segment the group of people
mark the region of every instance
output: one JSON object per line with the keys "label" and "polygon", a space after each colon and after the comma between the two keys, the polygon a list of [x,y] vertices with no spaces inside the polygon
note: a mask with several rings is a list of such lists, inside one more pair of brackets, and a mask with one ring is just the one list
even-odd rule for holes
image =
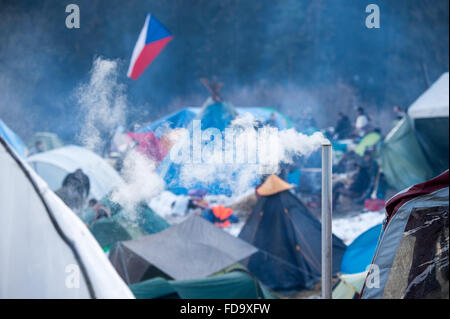
{"label": "group of people", "polygon": [[358,107],[356,110],[356,119],[353,125],[348,116],[343,113],[344,112],[339,112],[337,116],[337,122],[334,129],[333,139],[338,140],[348,139],[353,138],[359,138],[363,136],[369,132],[369,131],[374,129],[370,118],[362,107]]}

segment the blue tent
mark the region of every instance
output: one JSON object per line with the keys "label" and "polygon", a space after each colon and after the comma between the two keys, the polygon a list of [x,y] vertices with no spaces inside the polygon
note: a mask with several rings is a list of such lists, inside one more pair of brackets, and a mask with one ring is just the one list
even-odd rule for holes
{"label": "blue tent", "polygon": [[25,145],[18,135],[16,135],[0,118],[0,136],[9,143],[12,147],[21,157],[25,157],[26,155],[26,147]]}
{"label": "blue tent", "polygon": [[200,109],[201,108],[189,107],[170,114],[153,122],[146,125],[138,130],[138,132],[147,132],[151,131],[155,132],[158,137],[161,137],[161,129],[165,129],[186,128],[192,121],[197,115]]}
{"label": "blue tent", "polygon": [[359,236],[348,246],[346,251],[342,259],[341,266],[341,273],[349,274],[353,274],[360,273],[366,271],[366,267],[371,263],[377,247],[379,237],[382,231],[382,224],[378,224],[363,233]]}
{"label": "blue tent", "polygon": [[[222,132],[226,129],[237,116],[242,116],[249,113],[263,124],[268,121],[273,113],[275,114],[275,122],[280,130],[292,127],[291,121],[284,115],[271,108],[259,107],[240,107],[236,108],[231,104],[227,102],[212,102],[207,104],[210,100],[206,102],[204,107],[188,107],[149,124],[141,128],[138,132],[143,132],[154,131],[158,137],[166,129],[185,128],[189,131],[192,137],[192,126],[193,120],[201,120],[201,129],[216,128]],[[160,164],[158,168],[159,173],[167,183],[168,189],[176,194],[187,194],[188,189],[202,189],[206,190],[211,194],[220,194],[231,195],[232,191],[243,171],[248,173],[248,169],[245,165],[233,166],[224,166],[213,180],[207,182],[197,179],[188,185],[180,178],[183,165],[174,163],[168,155]],[[248,187],[256,186],[260,181],[256,173],[255,176],[249,183]]]}
{"label": "blue tent", "polygon": [[[220,173],[215,175],[213,180],[206,181],[196,178],[187,185],[182,179],[182,175],[183,164],[174,163],[168,155],[160,164],[158,168],[158,172],[163,178],[167,184],[168,189],[176,194],[187,194],[189,189],[203,189],[207,191],[211,194],[219,194],[232,195],[232,186],[239,176],[242,165],[237,168],[234,166],[224,166]],[[203,107],[197,114],[194,119],[201,121],[201,129],[205,130],[209,128],[216,128],[222,132],[230,125],[232,120],[235,119],[238,113],[230,103],[224,102],[217,102]],[[253,183],[251,183],[250,187],[255,185],[259,182],[256,175]],[[189,124],[188,129],[192,138],[192,126]],[[205,146],[209,142],[203,142]],[[183,144],[183,141],[178,142]]]}
{"label": "blue tent", "polygon": [[[201,107],[188,107],[181,110],[177,111],[144,126],[137,131],[140,132],[147,132],[154,131],[159,138],[161,134],[161,129],[187,128],[192,121],[201,112]],[[254,116],[254,118],[259,120],[264,123],[269,119],[272,113],[276,114],[275,121],[279,129],[288,129],[292,127],[292,123],[289,118],[273,109],[264,107],[235,107],[237,114],[242,115],[249,113]],[[223,125],[223,123],[219,123],[219,130]]]}

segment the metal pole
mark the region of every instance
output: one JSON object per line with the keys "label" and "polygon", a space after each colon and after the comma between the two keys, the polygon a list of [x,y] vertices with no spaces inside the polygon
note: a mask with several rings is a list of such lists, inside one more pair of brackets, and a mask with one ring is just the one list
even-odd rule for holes
{"label": "metal pole", "polygon": [[322,290],[322,299],[332,299],[332,293],[331,289],[332,285],[332,145],[328,142],[322,144],[322,206],[321,204],[322,212]]}

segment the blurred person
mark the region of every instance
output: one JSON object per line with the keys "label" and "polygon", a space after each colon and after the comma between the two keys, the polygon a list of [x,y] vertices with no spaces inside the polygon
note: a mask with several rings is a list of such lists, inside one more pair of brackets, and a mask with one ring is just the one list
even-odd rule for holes
{"label": "blurred person", "polygon": [[81,169],[77,169],[76,171],[67,175],[64,179],[61,187],[55,193],[63,200],[65,204],[77,213],[80,213],[84,207],[87,198],[89,194],[90,189],[90,185],[89,178]]}
{"label": "blurred person", "polygon": [[30,155],[32,155],[44,152],[45,150],[45,148],[43,142],[41,140],[37,140],[34,145],[33,149],[31,150]]}
{"label": "blurred person", "polygon": [[347,139],[351,137],[352,130],[352,126],[350,121],[348,117],[343,112],[339,112],[337,116],[338,119],[335,127],[334,134],[333,138],[338,140]]}
{"label": "blurred person", "polygon": [[395,115],[395,119],[398,121],[402,119],[406,114],[406,113],[401,107],[396,105],[396,106],[393,107],[393,111]]}
{"label": "blurred person", "polygon": [[277,128],[278,126],[277,122],[277,118],[276,113],[272,112],[269,119],[264,123],[264,125],[273,127]]}
{"label": "blurred person", "polygon": [[357,117],[356,116],[355,127],[355,134],[359,137],[363,136],[365,127],[369,124],[369,119],[365,113],[364,109],[362,107],[358,107],[356,111]]}
{"label": "blurred person", "polygon": [[354,164],[356,169],[352,177],[346,180],[341,179],[333,185],[333,207],[335,208],[340,197],[343,196],[347,197],[351,199],[359,199],[367,190],[370,185],[370,178],[368,168],[364,161],[358,161]]}

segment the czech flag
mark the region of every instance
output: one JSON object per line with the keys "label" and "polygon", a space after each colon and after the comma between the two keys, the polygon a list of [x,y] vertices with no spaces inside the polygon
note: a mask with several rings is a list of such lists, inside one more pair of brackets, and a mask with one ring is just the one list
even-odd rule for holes
{"label": "czech flag", "polygon": [[141,31],[133,52],[127,76],[135,80],[140,76],[147,66],[149,66],[156,57],[167,44],[167,43],[171,41],[173,37],[169,30],[168,30],[154,17],[149,13],[146,18],[144,26]]}

